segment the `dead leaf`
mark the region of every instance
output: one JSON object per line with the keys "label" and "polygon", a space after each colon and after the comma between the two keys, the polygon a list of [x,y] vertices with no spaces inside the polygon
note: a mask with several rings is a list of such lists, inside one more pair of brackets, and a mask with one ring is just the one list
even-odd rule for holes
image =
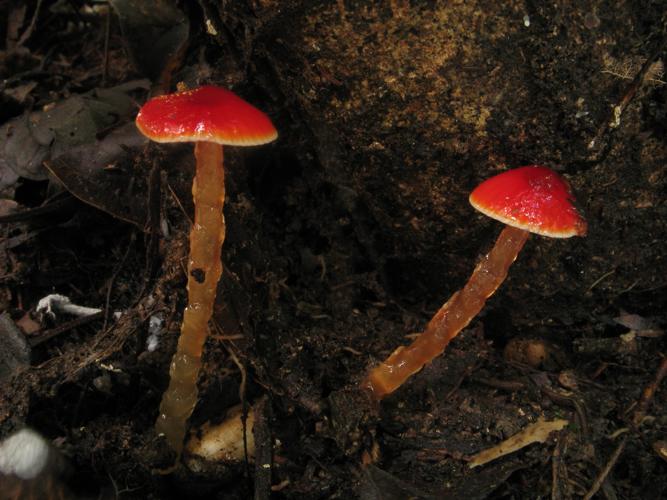
{"label": "dead leaf", "polygon": [[633,333],[635,336],[651,338],[657,338],[664,335],[664,331],[656,325],[656,323],[653,319],[644,317],[636,314],[632,314],[621,310],[620,315],[613,320],[618,324],[624,326],[630,329],[629,333]]}
{"label": "dead leaf", "polygon": [[[131,122],[115,130],[100,140],[74,148],[54,160],[45,162],[45,166],[64,186],[69,192],[84,202],[117,218],[134,224],[142,230],[146,230],[148,198],[147,171],[137,171],[134,162],[149,141],[137,130],[135,124]],[[187,200],[194,168],[194,158],[191,144],[174,144],[162,146],[168,150],[169,164],[164,166],[175,166],[174,170],[179,170],[187,172],[172,183],[174,193]]]}
{"label": "dead leaf", "polygon": [[112,132],[101,140],[75,147],[53,160],[45,162],[45,166],[65,187],[68,191],[81,200],[120,219],[133,223],[143,229],[147,216],[147,188],[144,178],[135,176],[133,170],[133,156],[139,154],[139,150],[149,142],[136,128],[135,123],[129,123]]}
{"label": "dead leaf", "polygon": [[631,330],[642,330],[649,329],[653,326],[653,322],[646,318],[636,314],[632,314],[622,310],[621,311],[618,317],[614,318],[614,322],[618,324],[626,327]]}
{"label": "dead leaf", "polygon": [[[136,104],[127,92],[148,86],[148,82],[140,80],[109,89],[99,89],[83,95],[75,95],[39,112],[27,112],[20,116],[11,120],[0,128],[0,173],[8,170],[13,171],[15,175],[34,180],[43,180],[48,178],[42,164],[45,160],[58,157],[74,147],[88,143],[94,143],[99,132],[109,128],[117,122],[126,120],[135,112]],[[5,179],[3,174],[1,189],[7,186],[6,182],[11,182],[11,175]]]}
{"label": "dead leaf", "polygon": [[537,442],[544,443],[549,436],[551,432],[561,430],[569,423],[567,420],[559,419],[552,421],[546,421],[540,417],[537,422],[528,425],[523,430],[507,439],[501,443],[491,448],[482,451],[471,457],[468,467],[473,468],[490,462],[498,458],[522,449],[524,447]]}

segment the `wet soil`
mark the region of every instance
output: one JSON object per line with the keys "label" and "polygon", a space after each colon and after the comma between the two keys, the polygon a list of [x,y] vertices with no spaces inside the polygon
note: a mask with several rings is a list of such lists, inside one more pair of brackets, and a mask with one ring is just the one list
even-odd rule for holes
{"label": "wet soil", "polygon": [[[271,116],[281,136],[275,144],[248,150],[226,148],[227,179],[225,265],[191,428],[220,420],[235,404],[254,408],[257,461],[183,466],[169,476],[155,472],[170,463],[170,453],[153,428],[186,301],[187,234],[193,209],[187,195],[194,167],[185,147],[146,145],[131,149],[119,171],[144,191],[147,218],[125,217],[102,188],[87,187],[85,197],[60,174],[40,180],[20,179],[3,198],[18,201],[22,210],[43,205],[61,183],[75,194],[53,210],[2,224],[0,295],[2,306],[19,325],[35,322],[31,363],[0,390],[1,436],[28,424],[55,442],[73,466],[66,485],[78,496],[112,498],[572,498],[585,496],[600,480],[598,498],[661,498],[664,494],[667,391],[658,382],[665,346],[667,204],[666,85],[661,74],[666,55],[665,2],[407,2],[264,0],[220,3],[203,1],[181,6],[190,23],[189,44],[171,78],[193,86],[207,81],[230,87]],[[460,287],[502,228],[471,209],[466,196],[480,181],[506,168],[541,163],[565,175],[589,224],[588,237],[560,240],[531,236],[502,286],[479,316],[436,360],[378,405],[358,388],[367,371],[422,329],[434,312]],[[132,64],[118,21],[110,20],[107,76],[103,83],[105,15],[84,17],[47,8],[22,50],[4,49],[0,69],[3,80],[2,122],[78,93],[143,77],[142,68]],[[549,439],[472,470],[469,458],[515,434],[539,418],[569,420],[569,426]],[[74,325],[69,317],[39,318],[34,311],[39,298],[57,291],[76,303],[106,309],[100,318]],[[151,317],[163,320],[156,350],[147,349]],[[6,91],[34,82],[26,98]],[[140,89],[132,94],[138,106],[148,95]],[[642,392],[658,381],[649,399]]]}

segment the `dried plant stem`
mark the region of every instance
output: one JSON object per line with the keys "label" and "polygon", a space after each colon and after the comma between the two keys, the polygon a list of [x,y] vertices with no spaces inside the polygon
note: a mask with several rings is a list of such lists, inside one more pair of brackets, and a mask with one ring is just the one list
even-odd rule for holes
{"label": "dried plant stem", "polygon": [[591,487],[591,488],[583,497],[584,500],[589,500],[594,497],[601,487],[603,487],[605,481],[623,452],[627,443],[628,437],[624,436],[615,449],[610,458],[603,468]]}
{"label": "dried plant stem", "polygon": [[188,268],[188,300],[177,348],[170,367],[170,384],[161,401],[160,412],[156,425],[156,431],[164,434],[172,448],[180,455],[186,430],[186,424],[198,399],[197,384],[203,347],[209,332],[208,322],[212,315],[218,281],[222,273],[221,250],[225,235],[224,216],[222,212],[225,194],[222,146],[208,142],[197,142],[195,146],[196,174],[192,188],[195,210],[195,216],[190,235],[190,258]]}
{"label": "dried plant stem", "polygon": [[[634,411],[631,421],[632,427],[636,429],[642,422],[660,384],[667,375],[667,358],[663,358],[655,375],[653,380],[645,387]],[[600,488],[604,486],[606,480],[612,470],[615,466],[624,450],[628,441],[628,437],[626,434],[620,441],[608,461],[602,469],[589,490],[583,498],[586,500],[593,498]]]}
{"label": "dried plant stem", "polygon": [[427,325],[426,329],[411,345],[397,348],[383,363],[373,369],[362,385],[370,390],[376,399],[381,399],[395,390],[427,363],[442,353],[447,345],[482,309],[486,301],[503,282],[511,265],[524,245],[530,233],[521,229],[506,226],[499,236],[492,250],[483,258],[462,290],[457,292],[444,304]]}
{"label": "dried plant stem", "polygon": [[667,375],[667,357],[662,359],[653,381],[648,385],[644,389],[633,414],[632,422],[635,426],[639,426],[642,422],[648,410],[650,404],[654,398],[655,393],[663,380]]}

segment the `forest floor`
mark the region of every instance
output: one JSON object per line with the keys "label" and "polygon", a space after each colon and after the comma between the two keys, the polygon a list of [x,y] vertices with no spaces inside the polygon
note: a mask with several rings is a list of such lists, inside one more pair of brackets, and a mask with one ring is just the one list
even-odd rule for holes
{"label": "forest floor", "polygon": [[[433,362],[378,405],[359,387],[368,370],[423,328],[437,308],[459,287],[499,230],[496,224],[468,231],[468,220],[421,205],[411,228],[399,211],[421,195],[407,179],[402,188],[373,176],[373,164],[357,165],[359,174],[335,171],[323,152],[332,151],[353,161],[369,151],[332,149],[328,130],[315,128],[317,105],[293,108],[275,98],[268,80],[298,78],[276,74],[276,52],[254,66],[248,81],[241,56],[213,41],[202,29],[203,10],[193,7],[185,14],[161,12],[174,29],[156,44],[169,55],[157,56],[138,35],[147,21],[115,1],[121,20],[96,2],[0,2],[4,46],[0,54],[0,351],[0,437],[28,425],[52,441],[72,467],[62,478],[68,491],[80,498],[380,498],[664,498],[667,491],[667,391],[659,384],[667,372],[664,335],[666,298],[664,268],[666,171],[664,133],[666,86],[653,83],[641,96],[651,104],[634,111],[646,127],[618,133],[638,150],[609,149],[619,168],[610,180],[593,168],[572,163],[575,190],[633,192],[635,206],[656,212],[620,211],[614,202],[587,202],[589,222],[613,220],[621,228],[640,227],[645,247],[621,230],[603,235],[593,230],[587,243],[545,244],[532,237],[497,299]],[[239,460],[207,462],[187,456],[172,474],[159,473],[173,458],[154,426],[184,308],[193,168],[192,146],[150,144],[134,130],[133,117],[150,92],[182,79],[226,84],[273,117],[280,134],[278,143],[243,151],[228,147],[225,264],[199,385],[200,398],[189,425],[196,435],[206,422],[218,423],[237,408],[254,419],[245,436],[254,435],[254,455]],[[37,312],[38,301],[54,292],[100,312],[85,317]],[[651,66],[663,58],[665,45],[614,87],[631,101],[632,83],[661,78]],[[453,235],[442,251],[434,247],[435,232],[412,242],[409,231],[422,232],[421,222],[438,219],[453,225],[437,233]],[[524,439],[517,451],[471,468],[473,457],[517,435]],[[611,254],[615,264],[579,285],[570,284],[572,276],[583,274]],[[548,422],[563,422],[559,428],[529,442]],[[472,145],[453,162],[481,155]],[[635,170],[649,180],[644,188],[629,178]],[[321,65],[318,81],[337,79]],[[16,355],[10,339],[19,338],[24,350]],[[396,205],[381,201],[398,189]],[[631,253],[634,267],[618,264]],[[345,122],[340,135],[356,130]],[[382,155],[382,144],[368,149]]]}

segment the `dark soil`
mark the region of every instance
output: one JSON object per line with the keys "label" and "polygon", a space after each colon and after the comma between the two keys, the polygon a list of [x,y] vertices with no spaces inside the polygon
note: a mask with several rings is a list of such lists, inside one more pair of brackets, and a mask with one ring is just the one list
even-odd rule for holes
{"label": "dark soil", "polygon": [[[667,240],[667,85],[665,81],[667,2],[484,2],[257,0],[179,3],[189,40],[168,58],[159,74],[143,66],[130,32],[96,3],[72,2],[34,2],[0,2],[3,46],[0,56],[0,124],[88,92],[150,77],[125,92],[131,110],[83,141],[45,159],[47,167],[5,185],[1,203],[18,205],[0,226],[0,304],[32,345],[30,364],[0,383],[0,437],[28,424],[53,441],[73,466],[65,481],[76,497],[93,498],[561,498],[583,497],[598,484],[597,499],[666,497],[667,392],[663,388],[667,291],[664,244]],[[226,148],[227,178],[225,268],[200,381],[200,399],[189,426],[196,430],[206,421],[219,422],[234,405],[254,408],[257,463],[208,463],[159,475],[172,456],[153,428],[176,342],[184,304],[193,161],[189,146],[130,144],[112,134],[131,120],[151,87],[173,89],[179,80],[191,87],[209,82],[231,88],[270,116],[281,134],[276,144],[245,150]],[[539,163],[559,171],[570,182],[589,225],[588,237],[560,240],[532,236],[499,291],[489,300],[482,314],[434,361],[378,406],[358,387],[368,370],[409,339],[465,280],[500,231],[500,225],[474,212],[466,197],[479,182],[506,168]],[[569,420],[564,431],[473,470],[466,465],[471,456],[512,436],[540,418]],[[74,303],[104,310],[83,322],[62,314],[51,320],[34,312],[39,300],[50,293],[66,294]],[[164,321],[156,350],[148,351],[149,321],[157,316]],[[125,145],[108,161],[97,156],[102,140]],[[34,16],[37,23],[23,43],[16,43]],[[536,344],[543,350],[540,359],[529,356]]]}

